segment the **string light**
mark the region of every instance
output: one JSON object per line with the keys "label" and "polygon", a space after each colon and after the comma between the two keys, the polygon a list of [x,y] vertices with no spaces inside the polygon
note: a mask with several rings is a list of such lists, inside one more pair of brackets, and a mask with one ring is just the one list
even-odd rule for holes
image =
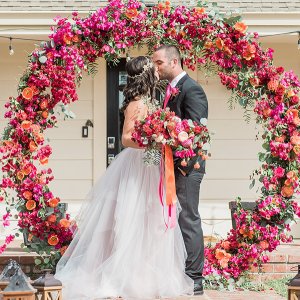
{"label": "string light", "polygon": [[9,55],[14,55],[14,50],[12,46],[12,37],[10,37],[9,51]]}
{"label": "string light", "polygon": [[298,38],[297,47],[299,51],[300,49],[300,31],[290,31],[290,32],[274,33],[273,34],[259,35],[260,38],[267,37],[275,36],[278,35],[282,35],[293,34],[298,33]]}
{"label": "string light", "polygon": [[9,36],[4,36],[0,35],[0,38],[9,39],[10,43],[9,41],[9,48],[8,46],[9,51],[9,55],[13,56],[15,52],[12,45],[12,41],[13,39],[18,40],[26,41],[30,41],[37,42],[35,41],[46,42],[43,40],[36,39],[24,38],[16,37],[12,38],[11,36],[7,37]]}

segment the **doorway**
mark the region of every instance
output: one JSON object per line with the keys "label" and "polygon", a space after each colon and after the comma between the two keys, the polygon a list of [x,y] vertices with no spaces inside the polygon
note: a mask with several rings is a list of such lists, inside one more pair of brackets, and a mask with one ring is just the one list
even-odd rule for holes
{"label": "doorway", "polygon": [[124,97],[123,96],[123,89],[126,84],[127,80],[127,74],[125,70],[126,60],[125,58],[121,58],[119,63],[115,65],[107,63],[107,147],[107,159],[106,161],[108,166],[116,156],[117,154],[121,152],[123,148],[121,143],[122,127],[123,120],[122,119],[122,115],[120,112],[122,105]]}

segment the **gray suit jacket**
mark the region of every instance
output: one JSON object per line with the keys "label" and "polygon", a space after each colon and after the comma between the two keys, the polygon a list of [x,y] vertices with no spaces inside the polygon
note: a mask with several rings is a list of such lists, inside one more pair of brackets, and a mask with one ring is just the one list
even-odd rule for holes
{"label": "gray suit jacket", "polygon": [[[208,118],[208,103],[206,95],[204,91],[200,85],[186,74],[177,84],[176,87],[179,89],[179,93],[175,96],[170,98],[167,106],[170,107],[170,110],[175,112],[177,116],[183,119],[190,119],[199,123],[201,118]],[[196,158],[191,159],[186,167],[180,166],[181,159],[174,157],[175,169],[179,167],[183,170],[188,174],[192,171]],[[205,161],[203,161],[198,158],[201,167],[197,170],[202,173],[205,173]]]}

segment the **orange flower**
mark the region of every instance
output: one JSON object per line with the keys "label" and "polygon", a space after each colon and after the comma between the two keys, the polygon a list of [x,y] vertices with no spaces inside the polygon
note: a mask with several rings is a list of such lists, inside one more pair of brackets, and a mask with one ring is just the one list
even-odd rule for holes
{"label": "orange flower", "polygon": [[36,141],[39,142],[40,142],[44,141],[44,137],[42,133],[39,133],[35,135]]}
{"label": "orange flower", "polygon": [[59,222],[60,226],[64,228],[69,228],[70,226],[70,221],[66,219],[61,219]]}
{"label": "orange flower", "polygon": [[263,249],[265,250],[266,249],[269,247],[269,243],[265,240],[264,241],[260,241],[259,246]]}
{"label": "orange flower", "polygon": [[77,43],[81,41],[80,37],[78,35],[74,35],[72,38],[72,41],[75,43]]}
{"label": "orange flower", "polygon": [[243,58],[247,60],[251,60],[254,56],[255,58],[256,49],[255,45],[248,44],[247,47],[243,53]]}
{"label": "orange flower", "polygon": [[211,49],[213,45],[212,41],[206,41],[204,45],[204,48],[207,49]]}
{"label": "orange flower", "polygon": [[48,162],[48,157],[42,157],[44,158],[40,158],[40,160],[39,160],[42,165],[46,165]]}
{"label": "orange flower", "polygon": [[42,112],[42,116],[45,120],[48,116],[48,111],[46,110],[45,110]]}
{"label": "orange flower", "polygon": [[14,142],[9,140],[3,140],[3,142],[2,142],[6,147],[11,148],[14,146]]}
{"label": "orange flower", "polygon": [[32,132],[35,133],[40,132],[40,126],[37,124],[32,124],[31,127]]}
{"label": "orange flower", "polygon": [[58,198],[53,198],[49,200],[48,203],[49,206],[54,208],[55,207],[57,206],[60,201]]}
{"label": "orange flower", "polygon": [[216,46],[219,50],[222,50],[224,46],[224,41],[222,39],[218,38],[217,38],[215,42]]}
{"label": "orange flower", "polygon": [[49,59],[53,58],[54,54],[53,56],[53,52],[47,52],[46,57],[47,55],[48,60]]}
{"label": "orange flower", "polygon": [[205,8],[203,7],[195,7],[194,10],[194,16],[198,16],[204,14],[205,12]]}
{"label": "orange flower", "polygon": [[300,153],[300,145],[295,145],[293,148],[294,153],[297,155],[299,155]]}
{"label": "orange flower", "polygon": [[29,146],[29,150],[32,152],[36,151],[38,147],[36,143],[34,141],[30,141]]}
{"label": "orange flower", "polygon": [[174,36],[176,36],[176,30],[174,28],[170,28],[170,26],[166,31],[169,35]]}
{"label": "orange flower", "polygon": [[254,231],[252,230],[250,230],[246,228],[240,228],[239,233],[240,231],[240,235],[241,233],[245,239],[246,237],[250,239],[252,239],[254,235]]}
{"label": "orange flower", "polygon": [[287,178],[291,179],[295,179],[296,177],[296,175],[294,171],[289,171],[286,176],[287,176]]}
{"label": "orange flower", "polygon": [[34,94],[32,88],[28,87],[27,87],[23,89],[22,94],[23,98],[27,100],[31,100]]}
{"label": "orange flower", "polygon": [[264,117],[267,118],[269,117],[272,111],[270,108],[266,108],[262,110],[264,111],[262,112]]}
{"label": "orange flower", "polygon": [[42,110],[46,109],[48,106],[48,101],[47,100],[43,100],[39,103],[41,104],[39,105]]}
{"label": "orange flower", "polygon": [[170,2],[168,1],[166,1],[165,4],[161,3],[157,4],[159,5],[157,6],[160,11],[160,12],[164,13],[165,11],[169,11],[171,9],[170,4]]}
{"label": "orange flower", "polygon": [[242,33],[245,33],[247,30],[248,26],[243,23],[244,22],[238,22],[234,25],[234,29]]}
{"label": "orange flower", "polygon": [[226,251],[221,249],[216,249],[215,255],[218,260],[219,260],[225,257],[226,253]]}
{"label": "orange flower", "polygon": [[250,77],[249,81],[252,86],[255,87],[259,86],[260,80],[259,82],[259,78],[255,77],[251,78]]}
{"label": "orange flower", "polygon": [[300,124],[299,112],[298,109],[289,109],[287,112],[287,114],[292,114],[293,120],[294,125],[299,126]]}
{"label": "orange flower", "polygon": [[27,190],[23,192],[23,197],[27,200],[31,200],[32,198],[32,192]]}
{"label": "orange flower", "polygon": [[296,135],[292,135],[290,141],[292,145],[300,145],[300,136]]}
{"label": "orange flower", "polygon": [[70,45],[72,40],[72,39],[68,34],[64,34],[63,39],[63,41],[66,43],[64,44]]}
{"label": "orange flower", "polygon": [[33,200],[29,200],[25,203],[27,204],[25,205],[27,210],[31,211],[32,210],[36,208],[36,202]]}
{"label": "orange flower", "polygon": [[279,83],[278,80],[272,79],[268,82],[267,86],[270,91],[276,91],[278,87]]}
{"label": "orange flower", "polygon": [[229,56],[233,55],[232,54],[232,51],[226,46],[224,46],[224,52]]}
{"label": "orange flower", "polygon": [[287,93],[287,97],[289,97],[289,98],[294,96],[295,94],[293,90],[289,90]]}
{"label": "orange flower", "polygon": [[29,175],[32,169],[30,165],[26,165],[26,166],[22,168],[22,172],[26,175]]}
{"label": "orange flower", "polygon": [[69,246],[63,246],[63,247],[59,249],[61,255],[63,256],[66,251],[68,247]]}
{"label": "orange flower", "polygon": [[228,241],[223,241],[221,244],[221,245],[225,250],[229,250],[230,248],[230,242]]}
{"label": "orange flower", "polygon": [[52,246],[54,246],[58,244],[59,240],[56,234],[51,234],[48,239],[48,244]]}
{"label": "orange flower", "polygon": [[290,184],[289,186],[285,185],[284,185],[281,190],[281,195],[284,197],[289,198],[293,196],[294,192],[294,190],[292,186]]}
{"label": "orange flower", "polygon": [[138,14],[138,12],[136,8],[130,8],[132,9],[127,9],[125,14],[128,19],[132,19],[136,17]]}
{"label": "orange flower", "polygon": [[159,21],[158,20],[154,20],[152,23],[153,26],[155,27],[159,25]]}
{"label": "orange flower", "polygon": [[25,175],[24,174],[22,171],[18,171],[17,174],[17,178],[21,181],[22,181]]}
{"label": "orange flower", "polygon": [[283,143],[285,140],[286,136],[284,135],[276,137],[275,136],[275,140],[276,142]]}
{"label": "orange flower", "polygon": [[54,214],[50,214],[52,215],[48,216],[47,221],[52,223],[56,222],[56,215]]}
{"label": "orange flower", "polygon": [[26,120],[24,120],[21,124],[21,128],[25,130],[29,130],[31,126],[31,122]]}
{"label": "orange flower", "polygon": [[219,263],[220,264],[222,268],[226,268],[228,266],[228,262],[231,256],[231,254],[226,252],[225,250],[220,249],[216,249],[215,255],[216,253],[216,258],[218,259]]}

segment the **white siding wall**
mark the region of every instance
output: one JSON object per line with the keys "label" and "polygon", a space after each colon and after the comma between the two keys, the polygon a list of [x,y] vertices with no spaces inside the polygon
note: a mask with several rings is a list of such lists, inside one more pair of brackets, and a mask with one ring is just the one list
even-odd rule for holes
{"label": "white siding wall", "polygon": [[[237,105],[235,110],[229,111],[227,101],[231,95],[219,82],[217,78],[204,79],[200,73],[192,72],[191,76],[200,82],[207,94],[209,102],[209,128],[215,132],[211,148],[212,157],[207,163],[207,173],[201,186],[200,203],[200,210],[203,221],[204,235],[218,234],[224,236],[231,226],[228,202],[239,196],[245,201],[256,200],[255,190],[249,190],[249,176],[258,165],[257,153],[261,148],[261,141],[254,141],[257,130],[253,120],[248,125],[243,119],[242,111]],[[53,149],[53,154],[48,164],[53,170],[55,179],[51,186],[53,192],[65,202],[69,203],[69,210],[72,216],[75,216],[85,195],[100,175],[105,171],[106,158],[106,67],[105,61],[99,60],[99,71],[95,78],[85,77],[78,91],[80,100],[69,107],[76,115],[76,120],[59,121],[59,128],[50,129],[47,134],[51,141],[50,143]],[[34,42],[22,42],[14,41],[15,56],[8,56],[8,42],[0,40],[0,85],[1,89],[0,102],[0,127],[1,133],[6,123],[3,118],[3,105],[10,95],[16,95],[16,88],[18,80],[26,65],[27,55],[34,47]],[[275,49],[275,64],[284,66],[287,70],[292,69],[300,76],[300,55],[294,44],[278,44],[267,45]],[[81,138],[81,128],[88,118],[94,122],[94,128],[89,128],[89,138]],[[300,234],[299,228],[294,227],[294,235],[299,238]],[[1,212],[5,208],[2,203]]]}

